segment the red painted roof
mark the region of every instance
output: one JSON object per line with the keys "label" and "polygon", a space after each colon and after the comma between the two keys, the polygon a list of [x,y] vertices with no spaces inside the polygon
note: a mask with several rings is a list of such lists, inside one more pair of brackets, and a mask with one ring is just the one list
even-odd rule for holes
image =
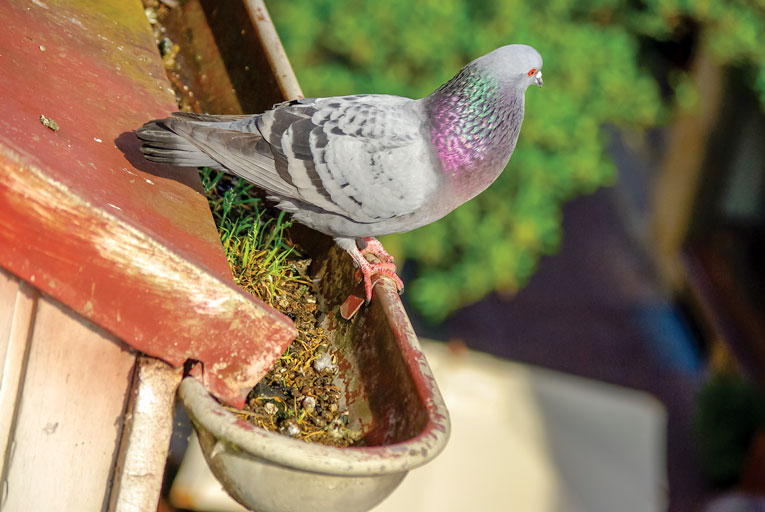
{"label": "red painted roof", "polygon": [[[3,114],[0,118],[0,265],[119,337],[137,349],[179,366],[188,358],[204,361],[204,382],[213,395],[240,406],[249,388],[264,374],[296,334],[291,321],[235,287],[205,198],[201,193],[198,176],[193,170],[152,165],[141,157],[133,130],[149,119],[165,116],[176,108],[146,17],[138,2],[33,1],[0,3],[0,102]],[[55,132],[41,123],[41,114],[59,126]]]}

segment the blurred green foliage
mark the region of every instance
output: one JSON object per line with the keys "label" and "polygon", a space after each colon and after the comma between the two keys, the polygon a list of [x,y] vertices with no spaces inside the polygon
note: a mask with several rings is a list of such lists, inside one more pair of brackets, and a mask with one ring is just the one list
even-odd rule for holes
{"label": "blurred green foliage", "polygon": [[[529,279],[541,254],[554,252],[561,240],[560,213],[562,203],[576,194],[591,192],[614,179],[614,165],[604,151],[607,141],[601,126],[606,124],[635,129],[655,125],[664,112],[657,85],[649,72],[639,64],[639,37],[668,38],[677,20],[687,15],[712,19],[720,29],[711,33],[724,58],[765,59],[756,46],[762,47],[761,15],[754,21],[731,20],[735,27],[745,25],[748,30],[727,30],[726,20],[737,10],[752,10],[747,6],[726,7],[723,17],[713,1],[695,3],[681,0],[648,0],[642,5],[605,0],[554,0],[541,3],[528,0],[388,0],[384,2],[369,0],[273,0],[267,4],[305,94],[312,97],[358,93],[383,93],[422,98],[454,75],[465,63],[501,45],[520,42],[537,47],[544,59],[545,88],[527,91],[526,116],[518,145],[506,171],[488,190],[440,221],[409,234],[386,237],[383,241],[393,255],[418,261],[417,279],[407,284],[407,297],[428,318],[436,322],[461,305],[479,299],[492,290],[515,291]],[[735,44],[725,37],[735,35]]]}
{"label": "blurred green foliage", "polygon": [[698,30],[701,43],[718,63],[724,65],[734,65],[747,74],[753,89],[759,93],[761,103],[765,106],[765,23],[765,3],[761,0],[750,1],[736,0],[725,2],[710,0],[642,0],[644,4],[640,10],[629,11],[628,26],[633,30],[660,40],[669,38],[691,20]]}

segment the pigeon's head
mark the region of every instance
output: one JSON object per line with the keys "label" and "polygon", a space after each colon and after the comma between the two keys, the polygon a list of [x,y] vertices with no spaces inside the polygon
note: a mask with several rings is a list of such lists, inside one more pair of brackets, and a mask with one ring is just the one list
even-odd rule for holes
{"label": "pigeon's head", "polygon": [[501,83],[507,86],[519,88],[525,91],[528,86],[532,84],[541,87],[543,83],[541,70],[543,65],[542,57],[537,50],[530,46],[521,44],[514,44],[501,47],[477,59],[473,63],[487,72]]}

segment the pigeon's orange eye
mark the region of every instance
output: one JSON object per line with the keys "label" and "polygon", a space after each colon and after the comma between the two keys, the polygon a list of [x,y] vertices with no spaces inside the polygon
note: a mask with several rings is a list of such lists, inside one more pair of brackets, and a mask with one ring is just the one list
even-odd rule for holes
{"label": "pigeon's orange eye", "polygon": [[536,68],[533,68],[528,72],[528,76],[533,76],[536,72],[537,71]]}

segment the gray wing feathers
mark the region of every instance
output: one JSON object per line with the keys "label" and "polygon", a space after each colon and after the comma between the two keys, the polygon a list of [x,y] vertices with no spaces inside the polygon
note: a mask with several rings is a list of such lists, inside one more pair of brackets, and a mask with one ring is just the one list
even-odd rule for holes
{"label": "gray wing feathers", "polygon": [[352,96],[340,98],[318,99],[309,104],[293,105],[265,113],[258,120],[258,127],[265,138],[271,142],[275,153],[284,154],[291,183],[297,188],[302,200],[326,210],[344,215],[358,222],[373,222],[409,213],[420,207],[438,182],[437,177],[423,171],[430,168],[429,145],[422,132],[422,121],[411,108],[412,100],[390,96]]}
{"label": "gray wing feathers", "polygon": [[214,124],[208,125],[184,122],[172,122],[176,119],[170,118],[168,125],[174,132],[192,141],[195,146],[216,161],[215,167],[224,169],[255,184],[269,193],[293,197],[296,190],[278,174],[274,167],[274,159],[268,144],[260,144],[262,138],[259,133],[246,133],[230,129],[222,129]]}
{"label": "gray wing feathers", "polygon": [[179,165],[197,167],[210,167],[224,170],[254,183],[269,193],[292,197],[296,194],[296,190],[275,168],[275,162],[279,157],[273,154],[271,146],[264,140],[257,128],[257,116],[246,115],[219,116],[188,113],[174,113],[172,117],[147,123],[136,132],[143,143],[141,150],[148,160]]}
{"label": "gray wing feathers", "polygon": [[182,114],[146,125],[137,132],[143,140],[146,157],[184,165],[195,165],[221,168],[256,184],[270,194],[291,204],[300,203],[305,210],[318,209],[338,214],[360,223],[370,223],[410,213],[420,207],[439,182],[432,167],[430,144],[422,120],[413,108],[413,100],[391,96],[374,95],[319,99],[303,99],[279,104],[272,110],[257,116],[213,116]]}

